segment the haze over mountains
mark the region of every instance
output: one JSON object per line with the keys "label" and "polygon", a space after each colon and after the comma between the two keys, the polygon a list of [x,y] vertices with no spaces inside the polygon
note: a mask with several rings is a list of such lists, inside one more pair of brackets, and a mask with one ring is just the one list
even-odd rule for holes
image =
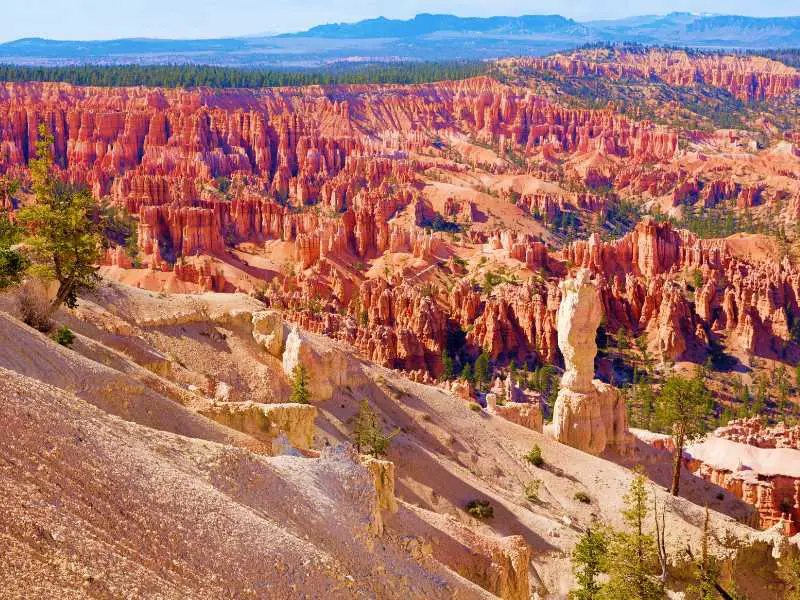
{"label": "haze over mountains", "polygon": [[0,62],[42,65],[67,64],[141,64],[196,63],[238,66],[314,66],[341,61],[356,62],[408,60],[439,60],[484,59],[527,54],[539,55],[592,42],[634,42],[653,45],[672,45],[719,49],[755,49],[800,46],[800,17],[759,18],[743,16],[672,13],[666,15],[646,15],[617,20],[580,22],[557,15],[529,15],[514,17],[469,18],[450,15],[421,14],[409,20],[394,20],[381,17],[358,22],[319,25],[304,32],[201,40],[126,39],[103,41],[60,41],[37,38],[28,38],[0,44]]}

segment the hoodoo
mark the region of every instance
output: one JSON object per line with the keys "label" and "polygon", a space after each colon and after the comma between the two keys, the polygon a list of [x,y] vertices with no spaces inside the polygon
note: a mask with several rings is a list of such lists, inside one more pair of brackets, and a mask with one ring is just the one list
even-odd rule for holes
{"label": "hoodoo", "polygon": [[554,435],[558,441],[595,455],[600,454],[610,447],[624,453],[630,445],[630,435],[628,431],[625,401],[615,388],[594,378],[594,359],[597,353],[596,333],[604,315],[597,286],[591,279],[588,269],[580,269],[574,278],[564,280],[560,285],[563,295],[557,315],[558,344],[564,358],[565,370],[554,409],[553,424]]}

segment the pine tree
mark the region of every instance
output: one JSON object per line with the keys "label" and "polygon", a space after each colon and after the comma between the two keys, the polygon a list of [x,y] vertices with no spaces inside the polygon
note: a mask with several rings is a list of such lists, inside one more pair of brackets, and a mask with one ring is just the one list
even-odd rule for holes
{"label": "pine tree", "polygon": [[490,373],[489,358],[488,354],[484,351],[479,356],[475,363],[475,378],[478,385],[483,388],[490,382]]}
{"label": "pine tree", "polygon": [[710,533],[709,528],[709,524],[710,520],[708,506],[706,506],[702,537],[701,540],[701,552],[700,556],[696,561],[697,579],[699,583],[693,588],[699,600],[716,600],[719,596],[717,589],[718,566],[713,556],[710,555],[708,546]]}
{"label": "pine tree", "polygon": [[356,418],[353,430],[353,439],[356,450],[360,453],[370,447],[374,435],[374,431],[377,427],[377,418],[374,412],[371,408],[367,399],[363,399],[361,403],[359,411]]}
{"label": "pine tree", "polygon": [[471,365],[468,361],[464,366],[461,373],[460,378],[465,381],[469,382],[470,384],[474,384],[474,378]]}
{"label": "pine tree", "polygon": [[648,381],[652,373],[653,359],[648,349],[648,341],[647,334],[644,333],[634,340],[639,354],[639,359],[642,373],[640,373],[640,381]]}
{"label": "pine tree", "polygon": [[572,555],[573,572],[577,581],[578,587],[569,593],[570,600],[595,600],[599,598],[603,586],[598,581],[599,576],[606,572],[606,558],[608,546],[607,534],[602,530],[589,528],[580,539],[575,548]]}
{"label": "pine tree", "polygon": [[454,372],[454,367],[453,360],[448,353],[446,349],[443,349],[441,356],[442,366],[442,370],[441,379],[446,381],[452,379]]}
{"label": "pine tree", "polygon": [[608,548],[608,581],[602,590],[602,597],[611,600],[625,599],[638,600],[660,599],[665,597],[663,586],[657,575],[659,570],[658,550],[653,536],[646,533],[644,525],[648,514],[648,494],[645,488],[645,477],[640,473],[633,478],[628,492],[624,498],[626,507],[622,514],[627,527],[626,531],[616,532],[612,535]]}
{"label": "pine tree", "polygon": [[366,453],[370,454],[376,458],[386,454],[389,444],[394,437],[400,432],[398,428],[388,434],[384,434],[378,421],[378,417],[370,406],[368,400],[364,399],[361,403],[359,411],[356,418],[353,430],[353,441],[357,451],[360,453]]}
{"label": "pine tree", "polygon": [[697,378],[689,379],[678,376],[670,377],[661,390],[656,401],[656,421],[661,428],[672,435],[675,450],[671,491],[672,495],[677,496],[679,492],[680,476],[682,461],[683,449],[686,443],[695,440],[704,434],[706,429],[704,419],[708,393],[701,379]]}
{"label": "pine tree", "polygon": [[655,411],[655,396],[652,385],[643,383],[636,383],[631,387],[632,403],[632,408],[636,410],[633,414],[637,419],[637,426],[650,430],[652,427],[652,422]]}
{"label": "pine tree", "polygon": [[617,331],[615,335],[615,345],[618,352],[622,352],[629,348],[628,338],[628,334],[624,328],[620,327]]}
{"label": "pine tree", "polygon": [[73,308],[77,302],[77,294],[80,290],[93,287],[98,281],[97,268],[101,253],[101,226],[99,220],[99,206],[87,189],[78,189],[57,179],[53,173],[53,160],[52,148],[55,140],[43,123],[39,128],[39,138],[36,144],[36,158],[30,161],[30,175],[36,202],[19,210],[18,219],[26,234],[24,241],[29,248],[35,263],[34,268],[39,274],[56,280],[59,285],[56,295],[49,308],[50,315],[63,304]]}
{"label": "pine tree", "polygon": [[302,363],[298,362],[295,366],[292,372],[290,402],[304,404],[309,404],[311,395],[308,386],[308,377],[306,368]]}
{"label": "pine tree", "polygon": [[783,598],[786,600],[800,600],[800,552],[795,548],[789,548],[788,552],[778,561],[778,576],[784,584],[784,593]]}

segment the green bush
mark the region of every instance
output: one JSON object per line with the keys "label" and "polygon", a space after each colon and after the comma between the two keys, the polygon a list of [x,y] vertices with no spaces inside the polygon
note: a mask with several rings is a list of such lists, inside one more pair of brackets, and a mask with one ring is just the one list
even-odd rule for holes
{"label": "green bush", "polygon": [[538,479],[534,479],[527,483],[524,490],[525,496],[528,501],[533,502],[539,502],[539,496],[538,496],[540,488],[542,482]]}
{"label": "green bush", "polygon": [[69,328],[65,326],[61,326],[51,336],[54,341],[59,344],[66,347],[71,347],[75,339],[75,335]]}
{"label": "green bush", "polygon": [[482,409],[481,405],[476,402],[470,402],[469,405],[470,410],[477,412],[481,411]]}
{"label": "green bush", "polygon": [[529,453],[525,455],[526,460],[535,466],[540,467],[544,464],[544,460],[542,456],[542,451],[538,444],[535,444]]}
{"label": "green bush", "polygon": [[494,514],[493,508],[488,500],[479,500],[475,499],[468,503],[466,508],[468,513],[474,517],[480,519],[486,519],[493,518]]}
{"label": "green bush", "polygon": [[589,504],[591,503],[591,499],[589,495],[585,492],[583,491],[577,491],[574,497],[576,501],[578,501],[582,503]]}

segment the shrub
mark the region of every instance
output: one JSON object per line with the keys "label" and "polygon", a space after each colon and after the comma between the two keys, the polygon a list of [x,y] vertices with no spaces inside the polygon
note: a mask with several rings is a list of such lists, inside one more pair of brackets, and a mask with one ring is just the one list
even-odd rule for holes
{"label": "shrub", "polygon": [[16,302],[22,322],[40,331],[47,332],[52,329],[52,322],[50,318],[51,310],[47,289],[44,283],[38,279],[27,279],[18,289],[16,295]]}
{"label": "shrub", "polygon": [[480,519],[486,519],[493,518],[494,514],[493,508],[491,504],[488,500],[478,500],[476,499],[469,502],[466,507],[468,513],[474,517]]}
{"label": "shrub", "polygon": [[589,504],[591,503],[591,499],[589,495],[585,492],[583,491],[577,491],[574,497],[576,501],[578,501],[582,503]]}
{"label": "shrub", "polygon": [[476,402],[470,402],[469,405],[470,410],[477,412],[481,411],[482,409],[481,405]]}
{"label": "shrub", "polygon": [[66,326],[62,326],[57,329],[51,336],[54,341],[59,344],[66,347],[71,347],[75,339],[75,334]]}
{"label": "shrub", "polygon": [[534,479],[527,483],[524,490],[525,496],[528,501],[532,502],[536,502],[540,499],[538,495],[542,481],[538,479]]}
{"label": "shrub", "polygon": [[538,444],[535,444],[529,453],[525,455],[526,460],[535,466],[540,467],[544,464],[544,460],[542,456],[542,451]]}
{"label": "shrub", "polygon": [[383,432],[378,422],[378,418],[376,414],[369,404],[368,400],[364,399],[361,403],[359,411],[357,415],[353,431],[354,442],[356,449],[359,453],[366,452],[377,458],[387,453],[389,445],[392,439],[398,434],[400,430],[396,429],[387,434]]}
{"label": "shrub", "polygon": [[10,287],[19,283],[28,265],[27,259],[17,251],[6,248],[0,247],[0,290]]}

